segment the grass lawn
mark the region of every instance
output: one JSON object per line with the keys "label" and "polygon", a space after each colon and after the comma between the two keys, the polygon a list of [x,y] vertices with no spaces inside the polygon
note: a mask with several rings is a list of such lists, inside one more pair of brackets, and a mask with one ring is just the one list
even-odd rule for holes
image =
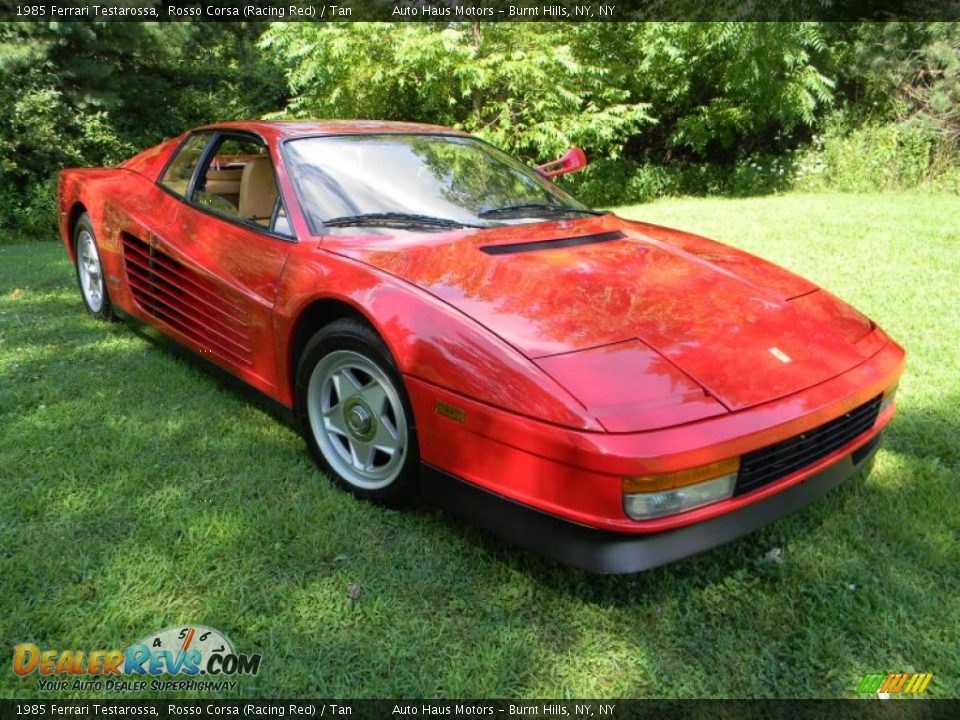
{"label": "grass lawn", "polygon": [[[910,366],[900,388],[900,409],[869,479],[857,478],[809,508],[725,548],[642,575],[603,578],[556,566],[425,509],[401,514],[360,502],[335,489],[313,468],[299,435],[205,372],[138,337],[122,324],[104,325],[85,315],[64,250],[55,242],[0,246],[0,649],[25,641],[60,650],[119,648],[171,624],[202,623],[226,631],[239,651],[264,655],[259,676],[242,680],[235,696],[850,697],[865,672],[922,671],[934,673],[928,697],[960,696],[960,551],[960,360],[960,198],[916,195],[791,195],[747,200],[672,200],[620,210],[621,214],[699,232],[762,255],[816,281],[866,312],[907,348]],[[8,656],[0,673],[0,697],[37,695],[36,680],[14,677]],[[782,564],[764,560],[774,548],[782,549]],[[358,601],[347,596],[351,584],[363,591]]]}

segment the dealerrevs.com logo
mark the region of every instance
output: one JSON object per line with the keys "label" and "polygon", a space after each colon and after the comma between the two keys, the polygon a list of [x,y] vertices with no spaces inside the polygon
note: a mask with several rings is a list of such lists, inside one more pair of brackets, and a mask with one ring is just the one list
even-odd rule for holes
{"label": "dealerrevs.com logo", "polygon": [[[260,667],[261,654],[237,654],[232,643],[222,632],[210,627],[193,625],[168,628],[134,643],[123,650],[72,650],[44,649],[33,643],[21,643],[14,647],[13,672],[20,677],[36,677],[40,690],[140,691],[203,690],[226,690],[236,688],[237,682],[232,677],[257,675]],[[173,680],[158,680],[162,676],[185,676],[189,679]]]}

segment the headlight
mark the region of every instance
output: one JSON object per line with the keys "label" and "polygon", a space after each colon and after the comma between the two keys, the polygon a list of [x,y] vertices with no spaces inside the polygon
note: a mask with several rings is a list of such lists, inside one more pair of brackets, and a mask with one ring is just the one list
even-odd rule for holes
{"label": "headlight", "polygon": [[636,520],[650,519],[678,513],[729,498],[733,495],[740,463],[739,458],[733,458],[694,469],[661,475],[633,477],[623,479],[624,510],[629,517]]}

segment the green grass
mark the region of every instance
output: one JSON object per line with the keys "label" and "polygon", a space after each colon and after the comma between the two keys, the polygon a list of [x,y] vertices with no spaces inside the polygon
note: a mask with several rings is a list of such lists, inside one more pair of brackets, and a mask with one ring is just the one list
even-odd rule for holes
{"label": "green grass", "polygon": [[[746,248],[813,279],[868,313],[908,349],[909,367],[900,390],[900,409],[870,478],[853,480],[814,505],[735,544],[642,575],[601,578],[548,563],[426,509],[400,514],[357,501],[332,487],[311,465],[299,436],[209,374],[138,337],[122,324],[102,325],[84,314],[63,249],[52,242],[0,248],[0,649],[25,641],[60,649],[118,648],[173,623],[204,623],[224,630],[242,652],[263,653],[261,674],[240,682],[239,696],[593,696],[850,697],[865,672],[933,671],[928,697],[959,696],[960,584],[958,580],[960,429],[960,198],[915,195],[795,195],[747,200],[671,200],[622,210],[622,214],[688,229]],[[37,694],[35,681],[12,676],[9,655],[0,677],[0,697]],[[773,548],[782,548],[782,565],[763,561]],[[352,583],[363,589],[358,601],[347,597]]]}

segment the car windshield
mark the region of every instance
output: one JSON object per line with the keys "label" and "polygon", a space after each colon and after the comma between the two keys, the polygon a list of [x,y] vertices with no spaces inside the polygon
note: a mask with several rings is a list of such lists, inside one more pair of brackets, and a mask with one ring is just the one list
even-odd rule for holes
{"label": "car windshield", "polygon": [[325,228],[357,226],[414,226],[418,228],[487,227],[593,214],[590,210],[531,169],[488,144],[470,137],[416,134],[361,134],[300,138],[287,142],[285,155],[290,174],[313,233],[326,233]]}

